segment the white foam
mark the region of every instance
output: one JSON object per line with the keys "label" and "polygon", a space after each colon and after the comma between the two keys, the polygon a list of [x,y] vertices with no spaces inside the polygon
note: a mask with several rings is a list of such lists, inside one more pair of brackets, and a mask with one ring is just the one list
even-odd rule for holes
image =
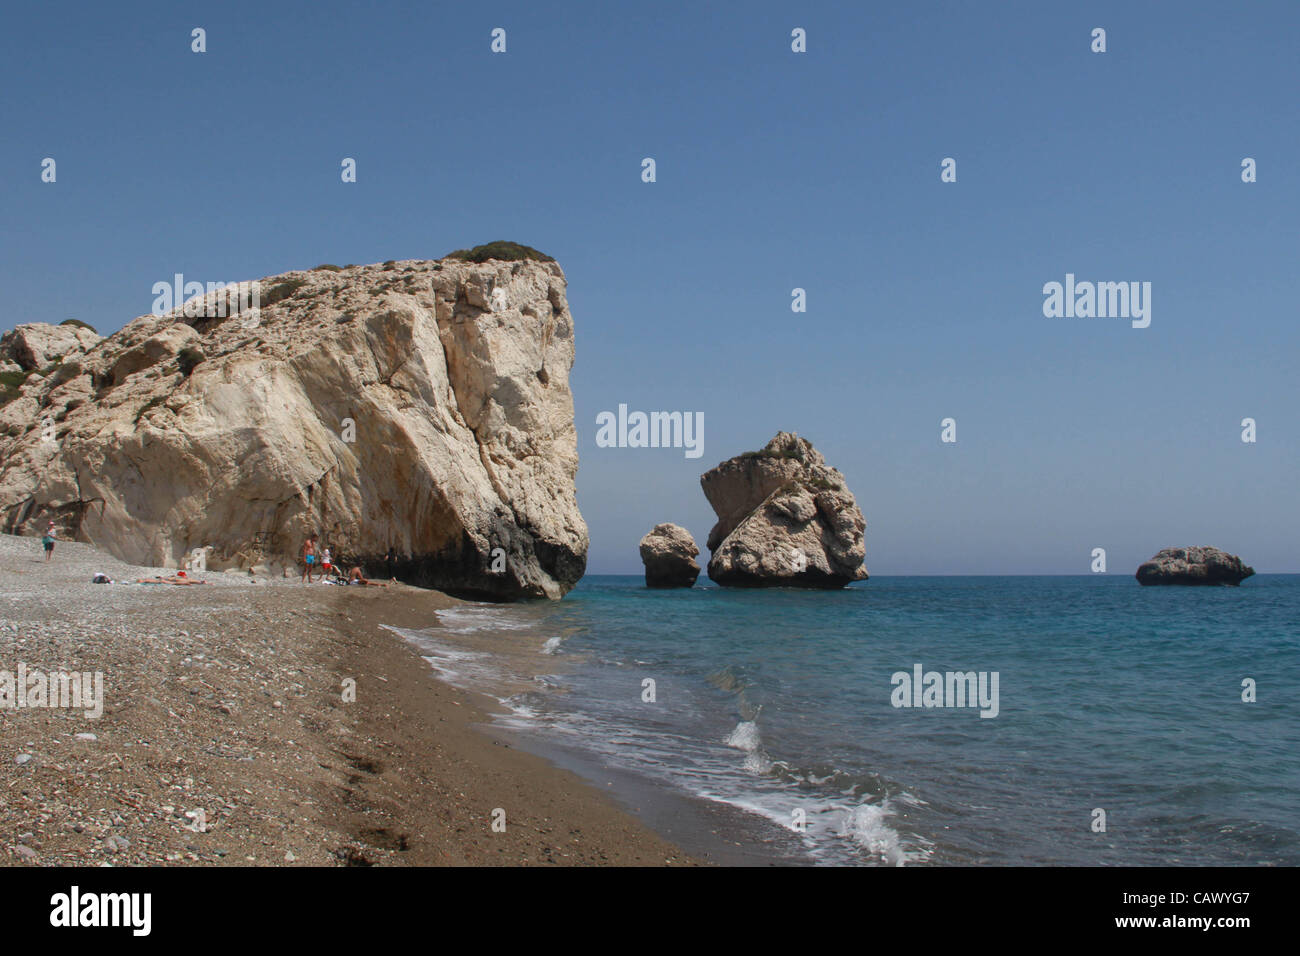
{"label": "white foam", "polygon": [[866,851],[873,858],[879,862],[894,866],[902,866],[907,858],[901,847],[898,833],[885,822],[889,815],[888,804],[879,804],[863,804],[848,810],[843,819],[841,834]]}
{"label": "white foam", "polygon": [[755,753],[761,745],[761,736],[755,721],[741,721],[723,741],[728,746],[749,753]]}
{"label": "white foam", "polygon": [[532,625],[528,622],[520,619],[517,611],[495,605],[467,605],[467,606],[437,611],[436,616],[440,627],[452,633],[463,634],[486,630],[526,630]]}
{"label": "white foam", "polygon": [[434,639],[427,632],[384,625],[380,625],[410,643],[437,673],[454,685],[466,689],[477,689],[478,682],[496,679],[498,675],[487,654],[455,648]]}
{"label": "white foam", "polygon": [[[784,764],[774,764],[766,752],[757,719],[758,709],[748,713],[719,741],[626,723],[616,710],[591,715],[556,707],[555,695],[564,693],[564,681],[555,683],[545,678],[541,658],[534,660],[538,670],[514,680],[527,680],[536,692],[492,694],[506,710],[493,718],[508,728],[534,732],[543,731],[577,741],[615,763],[660,778],[662,774],[687,793],[758,815],[796,834],[811,860],[834,863],[873,863],[896,866],[930,857],[920,836],[902,837],[891,825],[891,803],[876,796],[865,801],[855,783],[836,795],[839,771],[803,773]],[[451,635],[489,629],[523,629],[527,626],[495,606],[470,606],[439,612],[440,627],[423,630],[388,628],[411,642],[438,672],[458,686],[487,691],[501,681],[503,661],[498,655],[453,646]],[[542,642],[541,654],[557,654],[564,639],[555,635]],[[907,793],[893,794],[904,806],[924,806],[924,802]],[[807,822],[800,828],[794,825],[793,809],[802,808]],[[820,796],[803,789],[810,786],[822,789]],[[449,631],[444,641],[437,638],[442,630]],[[606,665],[623,663],[600,659]]]}
{"label": "white foam", "polygon": [[727,737],[724,742],[728,746],[746,753],[742,766],[745,771],[754,775],[766,775],[774,765],[761,748],[762,740],[756,721],[741,721]]}
{"label": "white foam", "polygon": [[760,775],[765,775],[771,770],[772,764],[769,758],[761,752],[747,754],[742,765],[744,770],[751,774]]}

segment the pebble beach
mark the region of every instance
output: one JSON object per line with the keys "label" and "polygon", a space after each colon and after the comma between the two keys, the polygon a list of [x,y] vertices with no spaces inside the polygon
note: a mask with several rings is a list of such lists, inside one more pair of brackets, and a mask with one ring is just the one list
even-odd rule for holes
{"label": "pebble beach", "polygon": [[[0,860],[10,865],[680,865],[694,862],[596,789],[494,734],[486,724],[488,700],[440,682],[415,650],[385,627],[436,628],[438,613],[460,603],[444,594],[393,583],[387,588],[339,587],[237,573],[195,573],[202,586],[142,585],[134,581],[175,571],[127,565],[83,543],[60,541],[46,564],[38,538],[2,535],[0,544],[0,674],[99,673],[103,682],[102,714],[88,717],[86,707],[16,706],[12,696],[0,713]],[[116,583],[92,584],[103,573]]]}

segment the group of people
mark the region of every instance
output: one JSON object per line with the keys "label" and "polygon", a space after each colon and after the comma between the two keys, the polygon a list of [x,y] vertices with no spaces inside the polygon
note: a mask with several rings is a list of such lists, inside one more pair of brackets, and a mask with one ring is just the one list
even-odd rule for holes
{"label": "group of people", "polygon": [[[353,584],[370,587],[387,587],[387,583],[366,579],[359,565],[354,565],[346,573],[333,561],[329,547],[321,548],[318,543],[318,535],[311,533],[305,540],[300,551],[300,561],[303,567],[302,578],[303,583],[313,583],[312,575],[319,568],[322,581],[327,578],[339,584]],[[159,584],[190,585],[204,583],[189,579],[183,570],[174,575],[137,580],[141,584]],[[46,562],[51,559],[56,540],[55,522],[50,520],[42,540]],[[390,547],[386,556],[386,564],[390,579],[392,579],[396,557],[395,550]],[[113,583],[107,575],[96,574],[96,583]]]}
{"label": "group of people", "polygon": [[[313,571],[319,569],[322,580],[329,579],[339,584],[357,585],[369,587],[387,587],[386,583],[370,580],[365,577],[359,565],[354,565],[345,574],[340,566],[334,563],[330,550],[319,546],[317,534],[313,533],[307,536],[300,551],[300,562],[303,567],[301,582],[311,584]],[[387,563],[391,574],[394,552],[390,547],[387,558]]]}

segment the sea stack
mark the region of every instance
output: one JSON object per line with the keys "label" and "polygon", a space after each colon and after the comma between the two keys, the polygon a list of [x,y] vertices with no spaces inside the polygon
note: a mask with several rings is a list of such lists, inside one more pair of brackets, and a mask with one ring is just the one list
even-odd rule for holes
{"label": "sea stack", "polygon": [[830,467],[809,442],[792,433],[780,432],[761,451],[745,453],[722,463],[700,477],[703,490],[718,519],[706,542],[712,553],[708,566],[708,576],[722,586],[836,588],[869,577],[865,566],[865,520],[840,471]]}
{"label": "sea stack", "polygon": [[1165,548],[1139,567],[1135,576],[1141,585],[1219,585],[1236,586],[1256,572],[1238,557],[1212,547]]}
{"label": "sea stack", "polygon": [[4,337],[0,428],[0,530],[22,534],[38,533],[53,519],[64,537],[88,542],[134,564],[178,567],[195,548],[209,547],[207,567],[217,570],[293,565],[305,535],[316,531],[338,560],[380,570],[390,546],[398,556],[395,572],[402,581],[484,599],[560,598],[584,573],[589,534],[576,503],[577,450],[569,372],[574,359],[574,330],[561,266],[525,247],[511,247],[498,259],[461,252],[437,261],[406,260],[366,266],[327,266],[260,279],[259,309],[246,308],[232,286],[160,315],[144,315],[105,340],[83,330],[25,326]]}
{"label": "sea stack", "polygon": [[646,586],[650,588],[688,588],[694,586],[701,569],[694,559],[700,553],[689,531],[678,525],[670,523],[661,523],[641,539],[639,549],[645,569]]}

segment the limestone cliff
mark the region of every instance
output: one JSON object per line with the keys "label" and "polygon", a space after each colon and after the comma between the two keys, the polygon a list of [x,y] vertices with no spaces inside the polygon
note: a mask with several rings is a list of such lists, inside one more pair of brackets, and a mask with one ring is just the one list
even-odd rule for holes
{"label": "limestone cliff", "polygon": [[[292,565],[305,534],[315,530],[338,557],[377,569],[389,547],[395,548],[400,579],[457,593],[504,599],[563,596],[584,572],[589,535],[575,502],[576,438],[568,376],[575,354],[564,272],[554,262],[489,260],[478,264],[451,258],[293,272],[259,281],[261,309],[235,312],[238,302],[224,291],[208,295],[198,318],[174,312],[139,317],[109,338],[61,334],[59,364],[28,376],[0,411],[0,524],[5,532],[33,533],[52,517],[64,532],[132,562],[178,567],[194,548],[208,548],[208,568]],[[27,354],[50,334],[15,335],[0,360],[28,371],[49,356]]]}

